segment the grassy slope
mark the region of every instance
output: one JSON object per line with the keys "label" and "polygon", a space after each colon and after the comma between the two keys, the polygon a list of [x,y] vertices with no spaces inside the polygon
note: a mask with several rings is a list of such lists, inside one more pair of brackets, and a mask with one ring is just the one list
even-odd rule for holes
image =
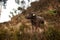
{"label": "grassy slope", "polygon": [[[59,4],[59,2],[56,2],[55,0],[52,1],[43,0],[38,2],[34,2],[34,3],[32,3],[32,6],[30,7],[21,14],[19,14],[20,15],[14,16],[11,21],[5,23],[2,23],[0,25],[1,28],[0,29],[2,29],[0,31],[4,29],[4,30],[7,30],[7,32],[8,34],[11,35],[12,32],[12,35],[14,36],[13,39],[11,37],[10,40],[17,40],[17,37],[16,37],[17,35],[15,34],[20,33],[20,34],[25,32],[25,33],[28,33],[28,34],[22,34],[22,36],[24,35],[24,37],[23,36],[21,40],[24,40],[26,38],[26,40],[28,40],[28,38],[25,37],[27,35],[29,35],[28,37],[30,37],[31,39],[29,39],[29,40],[35,40],[35,38],[31,37],[35,35],[36,39],[39,40],[39,38],[41,38],[41,35],[43,36],[42,34],[39,34],[39,31],[38,34],[36,34],[33,32],[33,29],[31,28],[33,26],[31,25],[30,20],[28,20],[25,18],[26,14],[30,13],[30,12],[35,12],[36,13],[36,15],[38,15],[44,17],[47,23],[47,25],[48,27],[53,27],[59,30],[60,29],[60,18],[59,18],[60,16],[57,15],[57,14],[55,15],[55,14],[52,14],[50,12],[47,11],[54,10],[56,5],[53,5],[55,1],[55,4]],[[46,26],[42,30],[44,30]],[[40,35],[39,37],[37,35]],[[20,31],[22,30],[23,32]],[[23,28],[21,28],[22,26]],[[22,29],[20,30],[20,28]],[[40,32],[40,33],[42,33]],[[32,35],[30,36],[30,35]],[[45,38],[43,40],[44,40]],[[54,6],[54,7],[53,6]],[[36,37],[37,36],[37,37]],[[41,40],[41,39],[40,39]]]}

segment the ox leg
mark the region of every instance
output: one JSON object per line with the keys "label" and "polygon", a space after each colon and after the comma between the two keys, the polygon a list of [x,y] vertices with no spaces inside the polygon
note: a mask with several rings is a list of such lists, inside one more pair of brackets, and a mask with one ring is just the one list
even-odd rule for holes
{"label": "ox leg", "polygon": [[32,26],[32,32],[35,32],[35,28],[36,27]]}
{"label": "ox leg", "polygon": [[39,28],[39,23],[36,23],[36,27],[35,28],[36,32],[39,32],[38,26]]}
{"label": "ox leg", "polygon": [[38,27],[36,25],[35,30],[35,32],[38,32]]}

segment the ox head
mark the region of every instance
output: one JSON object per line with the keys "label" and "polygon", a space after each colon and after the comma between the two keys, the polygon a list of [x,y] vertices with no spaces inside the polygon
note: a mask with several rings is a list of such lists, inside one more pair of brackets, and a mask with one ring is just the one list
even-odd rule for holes
{"label": "ox head", "polygon": [[30,14],[27,14],[26,18],[28,19],[32,19],[36,18],[36,14],[32,13],[28,13]]}

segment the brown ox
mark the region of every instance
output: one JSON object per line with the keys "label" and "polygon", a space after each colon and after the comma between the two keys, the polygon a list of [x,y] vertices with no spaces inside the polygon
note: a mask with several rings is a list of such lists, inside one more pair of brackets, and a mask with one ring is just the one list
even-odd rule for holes
{"label": "brown ox", "polygon": [[42,23],[44,26],[45,19],[43,17],[39,16],[35,15],[37,14],[31,13],[27,15],[26,18],[29,19],[30,19],[32,26],[33,28],[33,26],[37,29],[39,27],[41,27]]}

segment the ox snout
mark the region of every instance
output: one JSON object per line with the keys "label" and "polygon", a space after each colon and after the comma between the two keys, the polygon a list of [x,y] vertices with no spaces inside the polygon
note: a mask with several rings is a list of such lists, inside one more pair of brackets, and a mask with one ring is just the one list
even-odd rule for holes
{"label": "ox snout", "polygon": [[31,19],[31,16],[27,15],[24,17],[27,19]]}
{"label": "ox snout", "polygon": [[27,19],[31,19],[31,17],[24,17]]}

